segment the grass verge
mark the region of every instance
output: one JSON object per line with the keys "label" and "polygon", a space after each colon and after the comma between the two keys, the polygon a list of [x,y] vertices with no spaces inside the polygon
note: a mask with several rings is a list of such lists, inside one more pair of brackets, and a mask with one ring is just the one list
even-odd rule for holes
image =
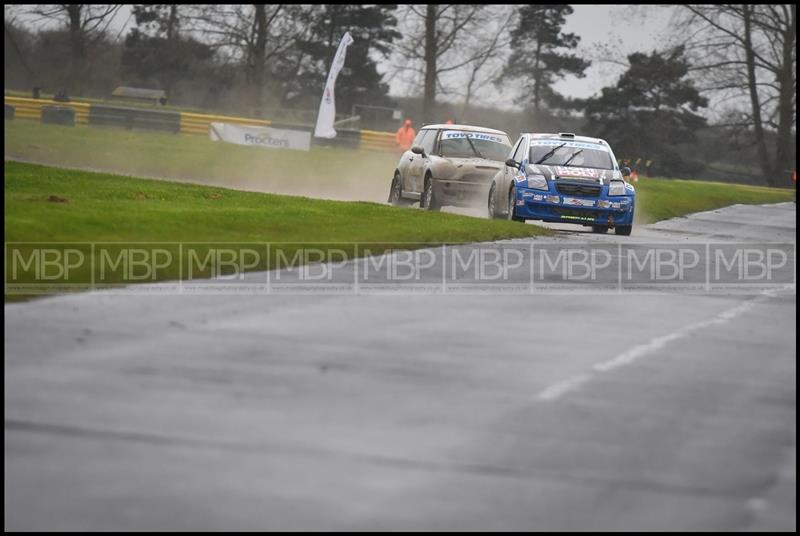
{"label": "grass verge", "polygon": [[[122,174],[158,176],[216,185],[205,187],[11,163],[5,166],[5,241],[113,242],[140,241],[273,242],[387,242],[452,243],[538,235],[544,232],[541,228],[421,211],[396,210],[369,202],[341,203],[265,194],[259,195],[228,188],[377,201],[385,200],[397,155],[363,151],[317,148],[309,152],[264,149],[213,142],[203,137],[91,127],[64,127],[17,120],[5,122],[5,157],[51,162],[60,166],[108,169]],[[739,203],[771,203],[792,200],[793,190],[710,182],[662,179],[641,179],[637,184],[637,225]],[[274,268],[265,260],[256,269]],[[161,279],[173,278],[178,271],[165,273]]]}
{"label": "grass verge", "polygon": [[4,151],[6,157],[61,167],[83,168],[139,177],[168,178],[237,189],[343,200],[386,201],[392,175],[399,155],[389,153],[315,147],[309,152],[253,147],[211,141],[208,137],[145,131],[131,131],[112,127],[66,126],[50,125],[24,120],[5,121]]}
{"label": "grass verge", "polygon": [[[399,247],[406,249],[436,244],[449,244],[535,236],[551,233],[538,226],[411,209],[403,209],[367,202],[344,202],[275,195],[63,169],[7,161],[4,166],[5,194],[5,242],[70,242],[90,260],[96,254],[87,243],[180,242],[240,244],[279,242],[290,259],[303,243],[323,243],[334,246],[348,257],[360,254],[353,244],[368,243],[371,255]],[[91,279],[91,263],[74,270],[75,281],[85,282]],[[160,270],[155,280],[177,279],[180,265]],[[277,257],[261,258],[251,271],[276,268]],[[124,273],[113,271],[105,281],[111,284],[126,280]],[[211,276],[210,269],[196,271],[197,278]],[[198,246],[201,258],[213,246]],[[6,268],[14,260],[6,251]],[[167,247],[177,257],[178,245]]]}
{"label": "grass verge", "polygon": [[658,178],[640,179],[635,185],[637,194],[635,219],[637,224],[644,224],[697,212],[711,210],[735,204],[764,204],[791,201],[794,197],[794,190],[746,185]]}

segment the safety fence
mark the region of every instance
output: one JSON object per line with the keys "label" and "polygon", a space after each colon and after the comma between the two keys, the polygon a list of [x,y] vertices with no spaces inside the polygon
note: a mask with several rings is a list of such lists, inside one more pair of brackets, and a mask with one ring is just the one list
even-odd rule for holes
{"label": "safety fence", "polygon": [[14,118],[29,119],[41,121],[43,110],[63,108],[71,109],[74,114],[74,123],[82,125],[88,124],[89,110],[91,105],[87,103],[75,102],[63,102],[44,99],[37,99],[14,97],[5,96],[4,102],[6,106],[10,106],[14,108]]}
{"label": "safety fence", "polygon": [[[304,131],[312,131],[313,127],[305,125],[296,125],[265,120],[239,117],[120,106],[69,101],[61,101],[5,96],[5,119],[25,119],[64,125],[114,126],[129,129],[154,130],[186,135],[197,135],[208,136],[210,124],[214,122],[253,126],[263,126]],[[336,139],[311,138],[315,146],[329,146],[376,151],[395,151],[394,134],[374,131],[338,129]]]}
{"label": "safety fence", "polygon": [[268,120],[251,119],[236,117],[217,115],[200,114],[185,112],[180,112],[180,132],[184,134],[203,135],[207,136],[209,131],[210,123],[215,122],[254,126],[270,126],[272,122]]}

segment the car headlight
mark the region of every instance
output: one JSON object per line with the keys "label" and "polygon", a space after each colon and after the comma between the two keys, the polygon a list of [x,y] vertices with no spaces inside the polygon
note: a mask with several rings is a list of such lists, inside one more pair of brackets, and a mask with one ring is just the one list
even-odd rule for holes
{"label": "car headlight", "polygon": [[609,189],[608,194],[610,196],[621,196],[625,195],[625,183],[622,181],[611,181],[609,185]]}
{"label": "car headlight", "polygon": [[531,174],[527,176],[527,182],[528,188],[542,190],[547,190],[549,189],[547,181],[544,175],[538,174]]}

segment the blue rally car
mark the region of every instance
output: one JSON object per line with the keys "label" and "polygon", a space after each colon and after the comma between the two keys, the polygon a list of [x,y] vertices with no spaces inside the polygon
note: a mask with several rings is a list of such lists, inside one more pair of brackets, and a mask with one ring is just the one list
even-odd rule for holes
{"label": "blue rally car", "polygon": [[501,170],[493,178],[488,197],[489,217],[504,218],[516,221],[537,220],[551,222],[574,223],[592,227],[594,232],[604,233],[613,228],[617,235],[631,235],[635,205],[635,188],[624,179],[630,175],[629,167],[619,168],[615,157],[608,143],[601,139],[581,136],[570,133],[548,134],[527,133],[520,136]]}

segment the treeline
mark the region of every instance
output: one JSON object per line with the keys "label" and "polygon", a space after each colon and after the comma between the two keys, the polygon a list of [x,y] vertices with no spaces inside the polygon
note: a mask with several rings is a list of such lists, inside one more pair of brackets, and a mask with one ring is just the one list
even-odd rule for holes
{"label": "treeline", "polygon": [[[107,26],[115,10],[101,5],[18,6],[16,18],[5,13],[5,87],[24,88],[39,86],[51,93],[64,86],[70,94],[106,98],[117,85],[164,89],[172,104],[229,111],[259,116],[267,108],[315,108],[340,36],[348,29],[358,35],[349,50],[347,65],[337,80],[337,104],[346,111],[355,103],[389,104],[388,87],[377,70],[377,62],[387,55],[397,36],[395,6],[321,5],[137,5],[132,8],[133,23],[125,35],[118,38]],[[31,16],[52,23],[34,32],[35,25],[22,23]]]}
{"label": "treeline", "polygon": [[[5,29],[5,88],[28,90],[37,85],[50,94],[63,87],[71,95],[106,98],[117,85],[164,89],[173,105],[308,123],[312,121],[339,38],[348,30],[355,38],[336,86],[337,111],[347,116],[360,105],[401,109],[418,124],[452,119],[503,128],[513,135],[521,131],[576,131],[606,138],[620,156],[648,164],[652,174],[726,177],[726,168],[737,181],[755,177],[771,185],[786,184],[796,159],[796,30],[794,5],[687,5],[673,8],[674,37],[657,49],[611,58],[613,53],[581,50],[580,36],[563,31],[572,6],[554,4],[509,6],[457,4],[409,5],[133,5],[124,35],[109,24],[121,9],[117,4],[6,6]],[[617,81],[581,101],[559,94],[555,87],[566,77],[582,78],[592,62],[612,60],[625,68]],[[389,79],[402,80],[410,97],[389,96]],[[481,98],[515,107],[507,112],[475,105]]]}

